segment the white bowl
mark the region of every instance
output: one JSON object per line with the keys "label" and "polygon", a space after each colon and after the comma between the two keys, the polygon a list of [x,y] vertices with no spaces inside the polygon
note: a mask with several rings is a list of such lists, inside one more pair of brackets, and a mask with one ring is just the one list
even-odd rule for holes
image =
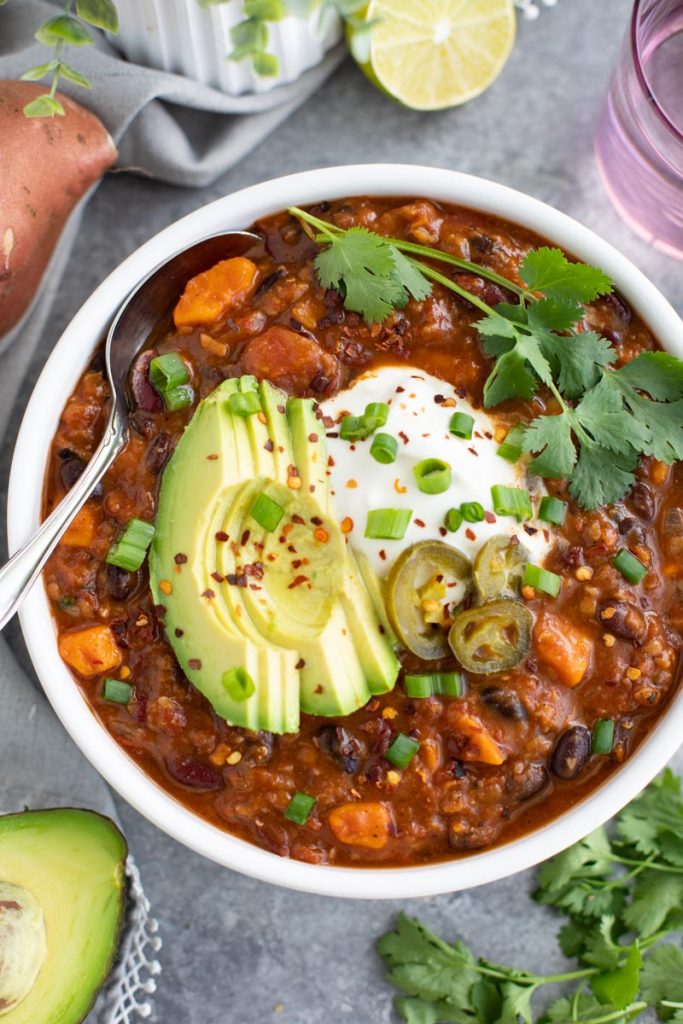
{"label": "white bowl", "polygon": [[[666,349],[683,358],[683,324],[670,304],[632,263],[587,228],[545,204],[494,182],[446,170],[406,165],[359,165],[315,170],[262,183],[212,202],[164,230],[124,261],[94,293],[63,334],[38,381],[23,420],[14,455],[9,492],[9,542],[14,552],[39,525],[44,474],[51,441],[65,402],[119,305],[143,276],[172,253],[222,228],[244,228],[258,218],[291,205],[362,194],[430,197],[500,215],[537,232],[608,273],[629,303],[641,314]],[[508,876],[552,856],[598,827],[632,799],[666,764],[680,744],[683,718],[683,690],[678,693],[644,743],[609,780],[563,815],[518,840],[459,859],[413,868],[352,868],[312,865],[279,857],[224,832],[193,814],[144,774],[97,721],[58,654],[53,623],[43,586],[35,585],[19,616],[30,655],[49,700],[72,738],[109,783],[143,815],[174,838],[212,860],[257,878],[307,892],[350,897],[415,897],[464,889]]]}

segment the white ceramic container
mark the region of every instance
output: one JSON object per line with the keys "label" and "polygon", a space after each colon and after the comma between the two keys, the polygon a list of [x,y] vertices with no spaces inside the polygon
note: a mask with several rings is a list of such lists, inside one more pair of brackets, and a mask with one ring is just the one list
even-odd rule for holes
{"label": "white ceramic container", "polygon": [[[498,214],[537,232],[608,273],[628,302],[642,315],[666,349],[683,358],[683,324],[672,307],[650,281],[622,254],[581,224],[548,205],[494,182],[446,170],[406,165],[364,165],[325,168],[261,183],[200,208],[155,236],[121,264],[92,295],[64,332],[38,381],[23,420],[14,455],[9,492],[9,542],[14,552],[39,525],[44,474],[51,441],[65,402],[118,307],[141,278],[176,251],[224,228],[243,228],[259,217],[286,207],[353,195],[421,195]],[[554,855],[605,822],[637,794],[667,763],[683,739],[683,689],[679,692],[639,750],[606,783],[561,816],[522,838],[458,859],[421,867],[360,869],[315,865],[284,859],[222,831],[193,814],[146,776],[100,725],[59,656],[52,618],[44,589],[37,584],[19,614],[28,649],[47,696],[71,737],[108,782],[144,816],[183,844],[217,862],[260,879],[299,890],[337,896],[377,898],[416,897],[464,889],[513,874]]]}
{"label": "white ceramic container", "polygon": [[[197,0],[117,0],[121,33],[112,39],[113,43],[132,62],[180,74],[234,96],[246,93],[265,93],[283,84],[295,81],[303,72],[319,63],[327,51],[342,38],[342,23],[333,6],[324,0],[311,14],[297,16],[292,12],[278,20],[246,18],[243,0],[233,0],[203,8]],[[276,8],[281,2],[286,12],[298,10],[304,4],[293,4],[291,0],[275,0]],[[240,60],[232,59],[241,40],[249,52]],[[259,54],[267,54],[264,69]]]}

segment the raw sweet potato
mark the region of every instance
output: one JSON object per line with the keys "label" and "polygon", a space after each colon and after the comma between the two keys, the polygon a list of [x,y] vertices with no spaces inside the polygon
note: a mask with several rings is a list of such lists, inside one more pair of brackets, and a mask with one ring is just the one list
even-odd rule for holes
{"label": "raw sweet potato", "polygon": [[27,119],[23,113],[23,107],[45,90],[41,83],[0,81],[0,338],[19,321],[30,305],[67,219],[79,200],[115,161],[117,150],[105,127],[95,116],[67,97],[58,94],[66,112],[64,117]]}

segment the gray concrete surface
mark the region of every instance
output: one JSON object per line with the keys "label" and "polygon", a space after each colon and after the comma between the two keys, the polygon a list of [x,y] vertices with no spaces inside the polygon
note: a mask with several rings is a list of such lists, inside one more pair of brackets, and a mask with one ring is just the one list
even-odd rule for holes
{"label": "gray concrete surface", "polygon": [[[521,22],[515,51],[503,75],[485,95],[460,110],[424,115],[400,109],[373,89],[350,63],[344,66],[302,110],[233,171],[203,193],[183,191],[124,174],[110,176],[90,203],[50,328],[56,338],[89,293],[119,261],[158,230],[199,205],[235,189],[277,175],[318,166],[367,161],[422,162],[477,173],[527,191],[583,221],[621,248],[683,310],[682,265],[653,253],[620,223],[601,189],[593,159],[592,136],[598,108],[630,8],[629,0],[561,0],[533,23]],[[374,939],[386,929],[399,907],[419,914],[447,935],[461,934],[482,954],[548,972],[561,963],[554,941],[557,924],[552,914],[530,903],[531,873],[474,891],[419,901],[357,902],[306,896],[261,884],[209,864],[155,829],[121,801],[120,813],[165,939],[155,1021],[165,1024],[352,1024],[386,1024],[393,1020],[390,991],[373,950]]]}

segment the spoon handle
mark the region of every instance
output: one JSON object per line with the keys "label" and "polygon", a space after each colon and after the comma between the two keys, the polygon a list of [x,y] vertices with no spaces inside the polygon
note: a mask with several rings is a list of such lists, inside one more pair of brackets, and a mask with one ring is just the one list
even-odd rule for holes
{"label": "spoon handle", "polygon": [[0,570],[0,630],[4,627],[23,601],[26,595],[38,577],[51,553],[79,510],[84,504],[125,443],[127,435],[118,428],[118,421],[114,412],[107,426],[101,442],[78,480],[30,539]]}

